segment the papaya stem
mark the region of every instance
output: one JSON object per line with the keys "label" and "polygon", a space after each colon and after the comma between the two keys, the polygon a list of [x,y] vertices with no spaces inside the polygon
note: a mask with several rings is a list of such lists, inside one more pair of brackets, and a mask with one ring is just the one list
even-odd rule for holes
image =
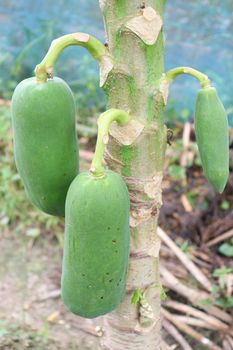
{"label": "papaya stem", "polygon": [[95,152],[92,162],[91,166],[90,171],[94,177],[104,176],[105,170],[102,164],[103,159],[104,155],[105,146],[108,142],[109,138],[109,129],[112,122],[115,121],[121,126],[125,125],[131,120],[131,116],[126,112],[122,110],[116,109],[110,109],[105,112],[101,114],[97,121],[98,128],[98,132],[96,145]]}
{"label": "papaya stem", "polygon": [[170,70],[165,73],[165,79],[169,80],[172,83],[174,79],[178,76],[182,74],[187,74],[192,76],[199,80],[201,87],[205,88],[210,87],[211,84],[209,79],[207,75],[204,74],[199,71],[189,67],[177,67]]}
{"label": "papaya stem", "polygon": [[98,61],[99,61],[102,56],[106,53],[106,48],[100,41],[93,37],[85,33],[78,32],[76,33],[68,34],[60,37],[54,40],[53,40],[47,53],[41,62],[36,66],[35,71],[36,78],[38,83],[46,82],[48,75],[53,73],[53,68],[56,61],[58,57],[65,48],[69,46],[75,45],[85,47],[92,56]]}

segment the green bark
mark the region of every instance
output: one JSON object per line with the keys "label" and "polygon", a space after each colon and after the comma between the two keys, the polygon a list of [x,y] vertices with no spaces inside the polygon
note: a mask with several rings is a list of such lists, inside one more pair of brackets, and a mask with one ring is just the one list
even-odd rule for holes
{"label": "green bark", "polygon": [[[160,80],[164,71],[164,56],[162,22],[162,17],[165,0],[155,0],[145,1],[145,8],[140,0],[108,0],[100,2],[104,18],[110,58],[112,65],[104,82],[103,87],[108,99],[108,108],[115,108],[127,111],[134,119],[125,127],[114,125],[110,128],[110,137],[106,151],[105,158],[109,167],[122,175],[129,189],[131,202],[131,250],[125,298],[119,308],[105,317],[105,336],[103,340],[104,347],[111,350],[130,349],[138,350],[151,349],[161,349],[160,314],[159,250],[160,242],[156,235],[157,220],[161,203],[161,186],[167,135],[162,113],[165,103],[164,93],[161,92]],[[131,298],[137,288],[145,294],[144,303],[131,304]]]}

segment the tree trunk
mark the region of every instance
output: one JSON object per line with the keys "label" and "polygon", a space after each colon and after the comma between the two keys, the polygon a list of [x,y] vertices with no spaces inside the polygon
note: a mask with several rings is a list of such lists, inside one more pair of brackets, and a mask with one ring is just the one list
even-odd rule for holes
{"label": "tree trunk", "polygon": [[[122,175],[128,187],[131,201],[131,247],[125,298],[118,309],[104,317],[104,325],[105,335],[102,340],[104,348],[114,350],[157,350],[161,349],[160,292],[159,265],[159,257],[160,241],[156,234],[158,216],[161,205],[161,185],[163,173],[164,157],[167,139],[167,134],[163,118],[162,111],[166,102],[166,86],[159,83],[164,71],[163,26],[162,17],[165,0],[100,0],[100,6],[104,17],[109,54],[103,60],[101,70],[101,84],[105,91],[108,99],[108,108],[124,109],[135,118],[125,127],[120,127],[113,123],[110,130],[110,137],[106,150],[105,158],[109,167]],[[132,295],[137,288],[143,293],[143,297],[136,305],[131,303]]]}

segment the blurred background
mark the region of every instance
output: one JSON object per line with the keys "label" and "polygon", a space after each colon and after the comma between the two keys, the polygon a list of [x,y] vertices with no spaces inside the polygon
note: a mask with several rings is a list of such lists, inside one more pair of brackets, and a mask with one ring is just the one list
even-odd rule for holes
{"label": "blurred background", "polygon": [[[35,65],[41,61],[53,39],[65,34],[78,31],[88,32],[104,42],[104,33],[102,17],[97,0],[33,0],[0,0],[0,236],[0,349],[79,349],[80,325],[77,319],[65,311],[60,299],[60,270],[63,241],[63,220],[40,213],[36,208],[32,207],[26,197],[14,164],[10,115],[10,100],[14,89],[18,82],[32,75]],[[177,316],[179,320],[214,342],[218,349],[233,350],[232,330],[228,332],[232,320],[233,250],[233,177],[231,173],[224,195],[215,194],[203,177],[193,129],[193,113],[198,83],[190,77],[184,76],[178,78],[172,87],[165,113],[166,122],[173,131],[172,145],[168,147],[163,188],[164,204],[161,212],[160,225],[175,244],[205,275],[212,288],[208,291],[193,277],[192,273],[164,243],[161,250],[162,262],[179,280],[200,293],[204,292],[202,311],[215,319],[209,326],[200,317],[187,319],[187,310]],[[233,121],[233,0],[167,0],[165,15],[165,59],[166,69],[181,65],[190,66],[207,74],[215,85],[227,111],[230,125]],[[82,170],[88,168],[92,158],[96,137],[96,117],[105,107],[105,98],[98,86],[98,66],[82,48],[67,48],[56,63],[56,74],[68,82],[74,93],[78,114],[77,130],[81,147],[80,153]],[[173,312],[170,302],[174,301],[197,308],[195,302],[172,287],[163,275],[163,286],[168,288],[164,307]],[[192,349],[207,349],[195,337],[176,326],[178,331]],[[164,322],[164,332],[170,344],[177,344],[176,349],[185,349],[174,336],[172,321]],[[89,325],[83,331],[92,335],[85,346],[92,347],[96,345],[94,328]],[[218,308],[219,317],[210,313],[213,306]],[[230,127],[230,144],[233,139],[233,133]],[[233,157],[231,152],[230,164],[232,169]]]}
{"label": "blurred background", "polygon": [[[104,41],[104,32],[102,19],[97,0],[71,0],[67,3],[63,0],[54,1],[0,0],[0,26],[1,31],[0,54],[0,95],[6,98],[10,98],[16,83],[26,77],[31,76],[35,65],[40,62],[49,46],[52,39],[64,34],[79,31],[87,32]],[[189,65],[206,73],[215,84],[221,97],[231,117],[233,113],[232,109],[233,73],[232,67],[233,53],[232,31],[233,27],[233,2],[229,0],[216,0],[188,1],[176,0],[167,2],[165,17],[166,68]],[[98,89],[98,66],[83,49],[75,47],[67,49],[60,58],[56,66],[59,75],[68,81],[77,96],[79,110],[81,118],[85,109],[90,108],[101,109],[104,105],[104,99],[98,97],[101,93]],[[180,113],[180,118],[187,119],[192,117],[195,94],[198,84],[195,80],[187,77],[180,77],[175,85],[171,94],[170,106]]]}

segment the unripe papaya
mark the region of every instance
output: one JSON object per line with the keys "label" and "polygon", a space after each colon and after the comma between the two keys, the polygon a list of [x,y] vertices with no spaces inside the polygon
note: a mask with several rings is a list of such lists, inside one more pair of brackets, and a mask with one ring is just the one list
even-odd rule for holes
{"label": "unripe papaya", "polygon": [[228,125],[226,112],[222,103],[217,94],[216,89],[212,87],[204,88],[199,91],[196,102],[195,119],[195,130],[199,152],[205,176],[216,191],[222,193],[225,187],[229,174],[229,148]]}
{"label": "unripe papaya", "polygon": [[78,149],[75,130],[75,105],[72,93],[68,85],[60,78],[49,79],[44,83],[37,83],[36,78],[30,78],[21,82],[15,89],[12,100],[12,116],[13,132],[14,150],[16,165],[26,191],[27,195],[33,204],[46,213],[53,215],[64,216],[65,208],[65,199],[70,184],[77,174],[79,168],[78,153]]}
{"label": "unripe papaya", "polygon": [[106,170],[104,177],[94,177],[89,172],[85,172],[78,175],[72,183],[67,194],[65,218],[65,234],[64,249],[61,284],[62,288],[62,298],[65,304],[71,312],[80,316],[87,318],[93,318],[102,315],[111,311],[121,302],[124,293],[129,253],[129,241],[130,237],[129,222],[129,212],[130,206],[127,188],[124,182],[120,176],[112,171]]}

